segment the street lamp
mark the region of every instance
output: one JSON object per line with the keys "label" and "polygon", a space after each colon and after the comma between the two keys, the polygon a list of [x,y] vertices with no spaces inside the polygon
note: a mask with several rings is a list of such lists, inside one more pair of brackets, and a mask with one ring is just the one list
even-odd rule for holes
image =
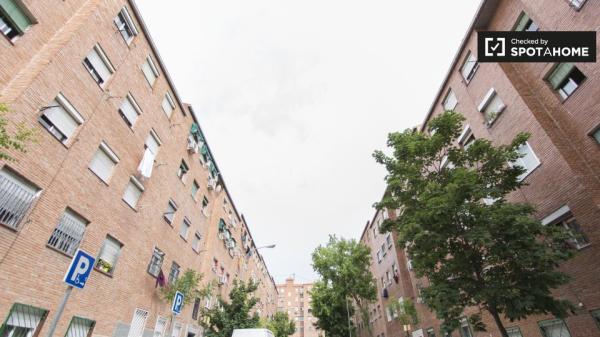
{"label": "street lamp", "polygon": [[272,245],[267,245],[256,248],[257,250],[265,248],[271,249],[276,247],[276,244],[270,244]]}

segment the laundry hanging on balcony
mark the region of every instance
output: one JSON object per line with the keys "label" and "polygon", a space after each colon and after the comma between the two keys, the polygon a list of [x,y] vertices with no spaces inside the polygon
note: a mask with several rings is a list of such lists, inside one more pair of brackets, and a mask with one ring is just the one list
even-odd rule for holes
{"label": "laundry hanging on balcony", "polygon": [[149,147],[145,149],[143,157],[137,169],[143,177],[147,178],[151,178],[150,177],[152,173],[154,163],[155,155]]}

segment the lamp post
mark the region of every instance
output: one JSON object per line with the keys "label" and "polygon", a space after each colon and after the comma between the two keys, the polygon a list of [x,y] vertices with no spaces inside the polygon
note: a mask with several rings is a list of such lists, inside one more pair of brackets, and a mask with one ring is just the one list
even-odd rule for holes
{"label": "lamp post", "polygon": [[276,244],[269,244],[271,245],[267,245],[256,248],[257,250],[265,248],[270,249],[275,248],[276,246]]}

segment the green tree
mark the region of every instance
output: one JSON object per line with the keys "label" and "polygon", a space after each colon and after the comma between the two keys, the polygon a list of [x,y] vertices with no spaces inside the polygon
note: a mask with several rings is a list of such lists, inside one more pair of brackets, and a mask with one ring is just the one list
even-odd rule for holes
{"label": "green tree", "polygon": [[354,316],[354,306],[347,303],[355,304],[364,323],[368,323],[368,304],[376,299],[376,289],[375,280],[370,271],[371,254],[369,248],[353,240],[340,239],[331,235],[329,241],[325,246],[318,246],[312,254],[313,269],[320,275],[320,280],[316,282],[311,292],[312,300],[311,304],[313,315],[318,318],[317,326],[331,336],[347,336],[352,326],[348,326],[348,316]]}
{"label": "green tree", "polygon": [[388,306],[393,315],[395,319],[399,321],[401,325],[417,325],[419,322],[418,314],[416,308],[414,304],[410,298],[406,298],[398,301],[392,301]]}
{"label": "green tree", "polygon": [[[457,112],[446,112],[430,121],[429,134],[411,130],[389,134],[388,145],[394,151],[391,157],[377,150],[373,157],[387,168],[388,194],[375,206],[401,210],[401,215],[393,220],[385,220],[382,231],[396,230],[399,234],[399,246],[406,246],[416,274],[429,278],[430,285],[421,292],[424,300],[444,322],[444,328],[449,332],[457,327],[459,318],[466,306],[477,306],[490,313],[503,337],[508,336],[501,320],[501,315],[510,320],[522,319],[533,314],[549,313],[563,318],[571,307],[570,302],[553,298],[551,290],[569,281],[568,277],[556,269],[560,262],[569,258],[573,252],[564,245],[570,234],[557,226],[545,226],[533,218],[534,207],[530,204],[506,202],[506,196],[524,184],[518,177],[524,173],[523,167],[513,164],[520,156],[517,150],[529,137],[523,133],[517,135],[510,144],[495,146],[488,140],[478,138],[465,149],[457,144],[464,118]],[[476,327],[486,329],[477,315],[469,318]]]}
{"label": "green tree", "polygon": [[35,134],[33,130],[26,127],[22,124],[17,125],[17,129],[15,133],[8,131],[8,120],[6,116],[9,112],[8,106],[0,102],[0,160],[15,160],[12,156],[8,154],[7,150],[16,150],[22,152],[26,152],[26,144],[31,141],[35,141]]}
{"label": "green tree", "polygon": [[[160,296],[168,303],[172,303],[174,299],[176,292],[182,293],[184,297],[184,306],[190,303],[193,299],[205,296],[206,293],[210,291],[211,284],[210,283],[204,288],[198,289],[200,280],[202,279],[202,274],[190,269],[186,269],[181,277],[177,278],[173,283],[169,283],[164,287],[160,288]],[[173,330],[174,315],[170,314],[170,329]]]}
{"label": "green tree", "polygon": [[287,312],[277,311],[272,318],[267,321],[265,327],[273,333],[275,337],[287,337],[294,334],[296,328],[294,322],[289,317]]}
{"label": "green tree", "polygon": [[234,329],[256,328],[260,326],[260,320],[257,313],[249,314],[253,308],[258,302],[258,299],[252,295],[257,289],[258,285],[250,280],[247,284],[242,281],[234,280],[232,289],[229,295],[229,302],[218,296],[218,306],[203,311],[203,317],[199,322],[205,329],[205,337],[231,337]]}

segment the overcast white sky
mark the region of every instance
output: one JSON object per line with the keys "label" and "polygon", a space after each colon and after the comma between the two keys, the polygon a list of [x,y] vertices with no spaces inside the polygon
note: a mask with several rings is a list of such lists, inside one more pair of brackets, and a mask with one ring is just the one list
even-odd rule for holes
{"label": "overcast white sky", "polygon": [[446,1],[358,0],[186,0],[139,0],[138,5],[183,100],[193,105],[238,210],[244,214],[258,245],[275,243],[277,248],[262,250],[270,271],[278,283],[294,273],[299,282],[312,281],[316,277],[312,270],[310,256],[314,248],[328,239],[328,233],[358,239],[365,224],[375,214],[372,206],[383,194],[385,170],[374,162],[371,153],[385,147],[387,133],[411,127],[422,121],[477,8],[479,0]]}

